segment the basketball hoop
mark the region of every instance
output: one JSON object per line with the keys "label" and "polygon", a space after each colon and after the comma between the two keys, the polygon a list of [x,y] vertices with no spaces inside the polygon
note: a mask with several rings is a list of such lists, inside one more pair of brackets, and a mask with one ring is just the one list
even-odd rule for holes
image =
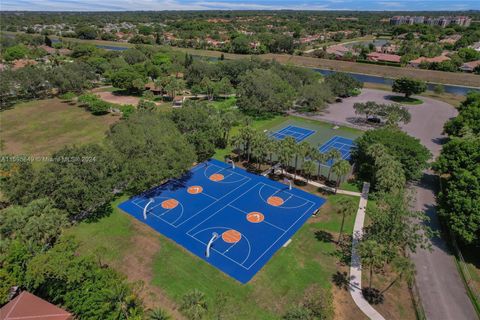
{"label": "basketball hoop", "polygon": [[155,201],[154,198],[150,198],[148,203],[146,204],[144,208],[143,213],[144,220],[148,219],[147,218],[147,214],[146,216],[147,212],[148,206]]}
{"label": "basketball hoop", "polygon": [[210,254],[210,249],[214,241],[219,237],[218,233],[214,232],[213,231],[212,236],[207,245],[206,250],[206,257],[209,258]]}

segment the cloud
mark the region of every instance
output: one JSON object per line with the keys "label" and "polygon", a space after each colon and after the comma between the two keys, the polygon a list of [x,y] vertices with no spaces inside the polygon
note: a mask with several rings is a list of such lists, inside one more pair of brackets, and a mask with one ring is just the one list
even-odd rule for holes
{"label": "cloud", "polygon": [[418,10],[428,8],[432,10],[452,9],[456,10],[463,9],[480,9],[480,0],[464,0],[460,3],[454,0],[417,0],[391,1],[385,0],[381,1],[375,0],[263,0],[101,0],[0,0],[0,10],[37,11],[98,11],[159,10],[231,10],[276,10],[280,9],[301,10]]}

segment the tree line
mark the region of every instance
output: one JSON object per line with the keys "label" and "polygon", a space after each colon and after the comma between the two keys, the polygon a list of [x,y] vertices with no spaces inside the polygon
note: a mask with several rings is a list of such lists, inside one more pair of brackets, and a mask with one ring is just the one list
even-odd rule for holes
{"label": "tree line", "polygon": [[[428,165],[431,154],[417,139],[410,136],[395,126],[388,125],[385,127],[368,131],[362,136],[356,140],[356,147],[352,154],[352,159],[356,165],[356,174],[359,179],[370,182],[371,186],[370,200],[375,200],[375,204],[368,207],[368,214],[371,221],[363,230],[364,234],[357,247],[363,265],[369,274],[368,286],[362,289],[364,296],[371,303],[375,304],[383,302],[385,292],[399,280],[406,280],[410,286],[415,272],[414,266],[407,256],[407,252],[414,252],[418,247],[429,248],[428,239],[434,234],[427,224],[428,218],[424,212],[411,210],[410,205],[412,197],[407,188],[407,183],[420,179],[422,172]],[[391,283],[384,288],[374,288],[371,283],[374,276],[379,270],[385,270],[387,265],[395,275]]]}
{"label": "tree line", "polygon": [[473,246],[474,248],[480,244],[480,94],[472,91],[458,109],[459,115],[445,124],[444,130],[448,134],[449,140],[443,147],[440,155],[433,167],[440,176],[442,188],[438,196],[439,212],[449,230],[464,244]]}

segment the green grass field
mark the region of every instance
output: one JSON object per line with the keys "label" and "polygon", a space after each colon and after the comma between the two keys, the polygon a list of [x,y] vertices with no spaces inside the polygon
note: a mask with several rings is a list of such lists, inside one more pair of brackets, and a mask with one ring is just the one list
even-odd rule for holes
{"label": "green grass field", "polygon": [[[307,222],[295,235],[292,242],[288,247],[280,249],[259,273],[246,285],[241,284],[187,251],[172,241],[157,233],[152,231],[153,237],[159,244],[159,248],[151,258],[146,257],[142,264],[150,266],[151,281],[146,285],[160,287],[170,299],[179,304],[183,295],[190,290],[195,288],[205,293],[210,307],[207,318],[212,319],[219,310],[217,298],[221,295],[226,299],[222,307],[225,319],[277,319],[289,308],[300,302],[306,290],[315,285],[330,291],[332,285],[331,278],[337,269],[337,261],[336,246],[332,241],[319,238],[317,233],[330,234],[334,240],[339,229],[341,216],[336,212],[335,204],[342,198],[350,199],[352,206],[357,206],[358,198],[339,195],[331,195],[317,217]],[[128,215],[115,208],[112,214],[94,223],[82,223],[68,230],[67,234],[72,235],[81,242],[80,252],[93,254],[112,266],[119,266],[135,251],[145,250],[135,245],[135,239],[145,233],[147,228],[137,229],[134,225],[138,223]],[[345,232],[352,233],[354,216],[349,216],[345,225]],[[120,200],[113,204],[119,204]]]}
{"label": "green grass field", "polygon": [[58,99],[45,99],[16,104],[12,109],[1,112],[1,153],[6,154],[22,154],[40,156],[46,156],[66,145],[77,144],[77,145],[103,141],[106,132],[111,124],[115,123],[120,118],[109,115],[95,116],[84,109],[75,105],[71,105]]}
{"label": "green grass field", "polygon": [[401,96],[390,96],[390,100],[401,104],[414,105],[418,105],[423,104],[423,101],[421,99],[410,97],[409,98]]}

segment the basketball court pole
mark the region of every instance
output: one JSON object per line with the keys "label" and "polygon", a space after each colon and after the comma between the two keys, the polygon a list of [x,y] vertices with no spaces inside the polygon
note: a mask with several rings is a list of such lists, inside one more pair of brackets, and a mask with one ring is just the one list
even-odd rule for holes
{"label": "basketball court pole", "polygon": [[149,202],[145,205],[143,212],[144,221],[145,220],[147,219],[147,214],[146,216],[147,210],[149,205],[154,202],[154,198],[150,198]]}

